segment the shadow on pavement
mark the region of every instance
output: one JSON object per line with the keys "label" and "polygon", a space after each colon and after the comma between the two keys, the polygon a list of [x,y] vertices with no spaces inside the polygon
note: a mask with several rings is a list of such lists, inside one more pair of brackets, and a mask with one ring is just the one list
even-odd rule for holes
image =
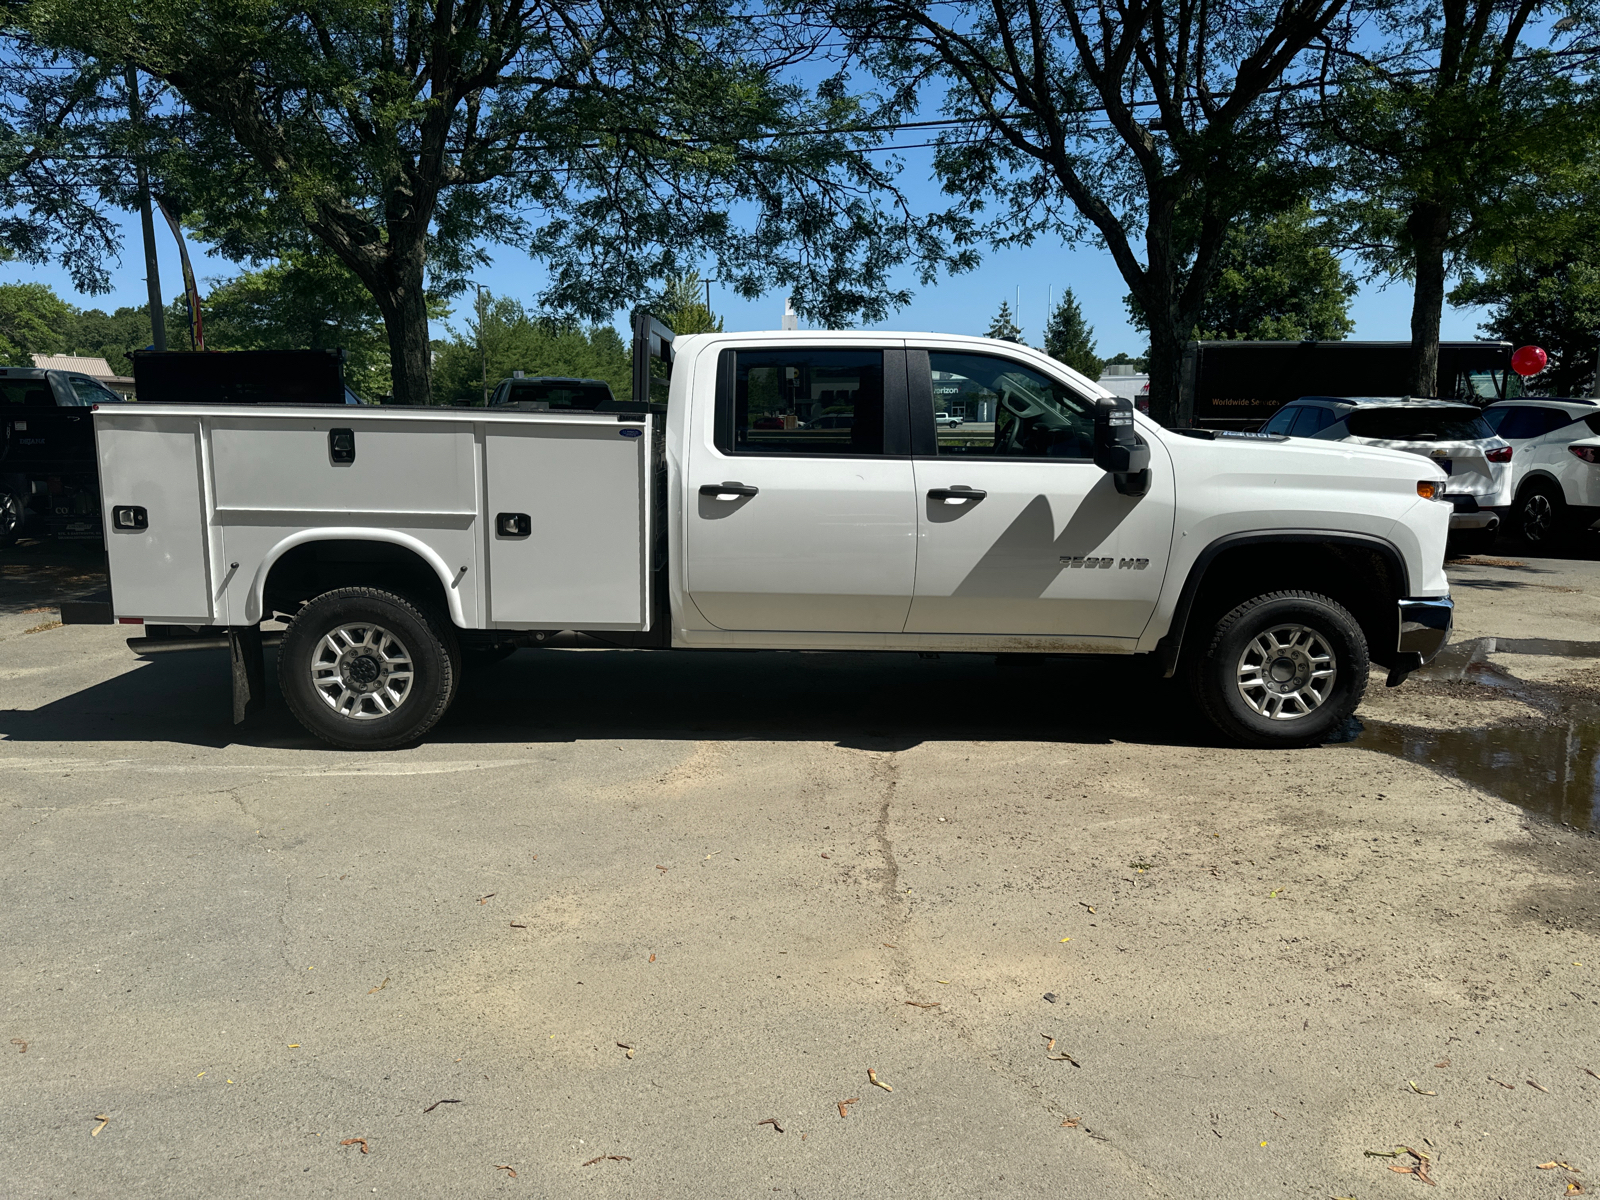
{"label": "shadow on pavement", "polygon": [[17,544],[0,550],[0,614],[16,614],[57,605],[64,600],[83,599],[107,588],[106,557],[98,543],[60,542],[22,538]]}
{"label": "shadow on pavement", "polygon": [[[465,678],[451,711],[426,739],[429,745],[649,738],[831,741],[846,748],[903,749],[929,740],[1013,740],[1217,744],[1209,726],[1194,713],[1185,691],[1141,662],[1023,659],[998,663],[993,655],[944,655],[936,659],[889,653],[670,652],[525,650]],[[34,710],[0,709],[0,735],[17,742],[157,741],[213,747],[232,745],[323,748],[289,714],[276,690],[276,655],[268,651],[268,707],[240,726],[230,724],[228,662],[224,652],[198,651],[139,660],[125,673]]]}

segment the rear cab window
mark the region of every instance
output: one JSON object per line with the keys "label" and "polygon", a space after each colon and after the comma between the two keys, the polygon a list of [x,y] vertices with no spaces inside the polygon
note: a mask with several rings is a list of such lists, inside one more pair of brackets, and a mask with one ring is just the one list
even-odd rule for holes
{"label": "rear cab window", "polygon": [[42,378],[30,379],[5,378],[0,380],[0,406],[55,406],[55,398],[48,381]]}
{"label": "rear cab window", "polygon": [[779,347],[724,350],[719,357],[714,443],[723,454],[814,457],[904,456],[909,451],[906,420],[904,351],[873,348],[828,349]]}
{"label": "rear cab window", "polygon": [[542,404],[553,410],[569,410],[592,411],[613,399],[609,385],[600,381],[576,380],[535,380],[519,380],[501,385],[491,399],[491,406],[525,403]]}

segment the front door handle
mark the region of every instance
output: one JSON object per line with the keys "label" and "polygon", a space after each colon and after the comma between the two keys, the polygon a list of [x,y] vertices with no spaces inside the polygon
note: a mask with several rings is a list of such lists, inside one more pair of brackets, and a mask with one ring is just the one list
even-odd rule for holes
{"label": "front door handle", "polygon": [[700,495],[723,501],[732,501],[757,495],[759,490],[757,487],[736,482],[724,482],[719,484],[705,484],[700,486],[699,491]]}
{"label": "front door handle", "polygon": [[942,502],[947,505],[959,505],[969,503],[975,503],[986,497],[987,491],[966,487],[930,489],[927,493],[928,499]]}

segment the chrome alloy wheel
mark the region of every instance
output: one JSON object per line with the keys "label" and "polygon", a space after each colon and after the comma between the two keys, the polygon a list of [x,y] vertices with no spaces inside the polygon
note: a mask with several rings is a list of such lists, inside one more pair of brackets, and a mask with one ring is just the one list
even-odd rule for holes
{"label": "chrome alloy wheel", "polygon": [[369,720],[387,716],[396,711],[410,694],[415,672],[410,652],[397,636],[377,624],[351,624],[335,628],[323,636],[311,658],[310,671],[313,688],[334,711],[354,720]]}
{"label": "chrome alloy wheel", "polygon": [[1521,516],[1522,532],[1525,540],[1534,543],[1542,542],[1548,537],[1555,523],[1555,509],[1550,497],[1541,490],[1529,494],[1523,501]]}
{"label": "chrome alloy wheel", "polygon": [[6,489],[0,489],[0,537],[12,538],[20,532],[25,514],[21,499],[14,493]]}
{"label": "chrome alloy wheel", "polygon": [[1306,716],[1321,706],[1331,694],[1338,673],[1333,652],[1324,636],[1306,625],[1286,624],[1267,629],[1252,638],[1241,655],[1237,666],[1237,687],[1248,708],[1271,720],[1291,720]]}

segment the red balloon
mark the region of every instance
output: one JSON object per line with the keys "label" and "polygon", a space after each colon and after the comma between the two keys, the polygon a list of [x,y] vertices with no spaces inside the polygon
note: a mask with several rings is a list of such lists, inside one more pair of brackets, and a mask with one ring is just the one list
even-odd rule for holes
{"label": "red balloon", "polygon": [[1511,357],[1512,368],[1519,376],[1528,377],[1535,375],[1544,370],[1548,362],[1548,355],[1544,349],[1533,345],[1527,345],[1516,350]]}

